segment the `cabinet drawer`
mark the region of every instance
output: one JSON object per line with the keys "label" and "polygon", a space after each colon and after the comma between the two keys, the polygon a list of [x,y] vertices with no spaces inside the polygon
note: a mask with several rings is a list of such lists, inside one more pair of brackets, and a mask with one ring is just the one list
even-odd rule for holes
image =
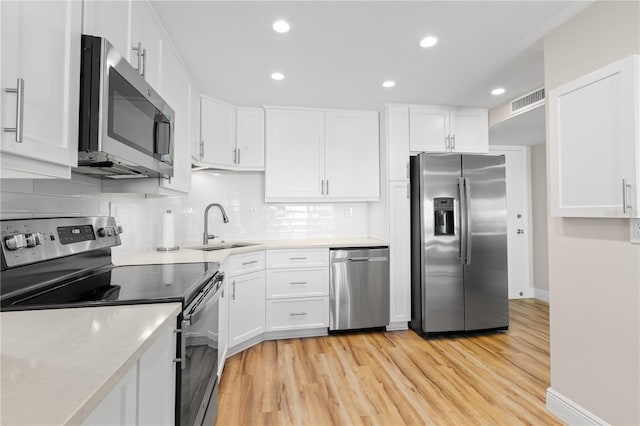
{"label": "cabinet drawer", "polygon": [[325,267],[311,269],[303,268],[297,269],[268,270],[266,276],[267,288],[266,299],[272,299],[300,297],[328,296],[329,292],[329,287],[328,268]]}
{"label": "cabinet drawer", "polygon": [[268,300],[266,306],[266,311],[267,331],[276,331],[312,328],[328,327],[329,323],[329,302],[328,297],[320,297],[318,298],[298,299],[276,300]]}
{"label": "cabinet drawer", "polygon": [[227,260],[228,266],[227,268],[229,276],[233,276],[246,273],[262,270],[265,268],[265,251],[259,251],[255,252],[233,255]]}
{"label": "cabinet drawer", "polygon": [[323,248],[321,249],[297,249],[275,250],[268,250],[266,256],[267,262],[267,268],[271,269],[280,268],[312,267],[321,266],[328,266],[329,262],[329,252],[328,248]]}

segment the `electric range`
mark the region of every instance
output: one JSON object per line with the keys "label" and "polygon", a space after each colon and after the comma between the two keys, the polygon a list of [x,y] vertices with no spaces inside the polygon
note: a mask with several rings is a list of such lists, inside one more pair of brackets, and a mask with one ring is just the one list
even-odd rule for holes
{"label": "electric range", "polygon": [[111,248],[121,244],[120,235],[123,230],[112,217],[74,217],[68,218],[17,219],[0,221],[2,261],[0,293],[0,311],[93,307],[115,305],[177,302],[182,304],[182,311],[176,320],[176,410],[175,425],[214,424],[217,409],[218,369],[218,345],[219,299],[223,291],[224,274],[218,270],[220,265],[216,262],[125,266],[114,266],[111,261]]}

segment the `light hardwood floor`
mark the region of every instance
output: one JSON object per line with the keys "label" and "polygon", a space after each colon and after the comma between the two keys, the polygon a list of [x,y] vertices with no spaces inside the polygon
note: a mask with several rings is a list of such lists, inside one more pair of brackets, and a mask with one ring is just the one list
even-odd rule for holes
{"label": "light hardwood floor", "polygon": [[386,425],[423,424],[462,425],[485,424],[508,425],[533,424],[561,424],[545,410],[545,392],[549,384],[549,337],[548,304],[532,299],[510,301],[510,331],[466,337],[450,337],[424,340],[412,331],[381,332],[335,335],[325,337],[264,342],[228,359],[221,382],[217,425]]}

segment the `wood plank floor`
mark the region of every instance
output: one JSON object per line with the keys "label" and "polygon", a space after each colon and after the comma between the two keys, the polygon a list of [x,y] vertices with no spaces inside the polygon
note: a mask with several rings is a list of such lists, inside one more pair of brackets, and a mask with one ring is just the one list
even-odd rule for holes
{"label": "wood plank floor", "polygon": [[510,301],[510,330],[506,332],[465,337],[452,337],[424,340],[411,331],[359,333],[313,338],[264,342],[228,359],[221,382],[217,425],[410,425],[419,424],[464,425],[483,424],[506,425],[535,424],[561,424],[545,410],[545,393],[549,383],[549,337],[548,304],[532,299]]}

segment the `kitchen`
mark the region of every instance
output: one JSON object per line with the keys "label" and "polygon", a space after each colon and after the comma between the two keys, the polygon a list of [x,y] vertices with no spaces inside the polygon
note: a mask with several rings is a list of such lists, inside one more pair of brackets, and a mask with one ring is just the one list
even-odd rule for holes
{"label": "kitchen", "polygon": [[[363,86],[336,74],[339,68],[310,60],[293,60],[286,69],[249,49],[252,42],[294,43],[296,32],[324,21],[306,15],[342,17],[345,22],[333,22],[337,39],[326,41],[339,45],[358,4],[340,14],[329,7],[322,15],[310,5],[292,5],[308,13],[292,20],[290,33],[274,34],[268,6],[217,4],[214,15],[199,14],[170,2],[64,2],[65,9],[30,10],[26,1],[22,13],[9,2],[3,2],[2,127],[15,127],[16,94],[4,91],[16,87],[17,63],[25,70],[25,142],[38,141],[35,151],[32,143],[15,144],[16,133],[2,132],[2,219],[60,216],[112,216],[123,229],[122,244],[112,249],[114,264],[144,263],[145,257],[162,256],[170,262],[186,261],[185,247],[198,246],[202,241],[204,208],[215,201],[224,205],[230,220],[224,224],[220,212],[211,209],[209,232],[229,241],[300,240],[373,238],[389,243],[389,237],[373,231],[376,200],[354,198],[318,201],[325,193],[334,194],[334,178],[325,178],[316,160],[317,194],[286,198],[276,194],[269,200],[267,181],[298,183],[287,177],[269,176],[269,161],[286,161],[280,157],[268,159],[263,171],[243,166],[244,148],[237,152],[240,133],[232,123],[266,105],[292,105],[320,109],[344,108],[380,111],[389,103],[489,107],[489,123],[499,112],[497,107],[544,84],[548,92],[582,76],[638,52],[638,2],[604,2],[568,4],[561,14],[541,17],[529,34],[520,33],[525,45],[538,44],[538,74],[523,82],[482,81],[488,73],[500,71],[480,61],[472,67],[445,68],[416,60],[432,74],[395,76],[378,63],[357,71]],[[561,415],[570,407],[609,423],[638,423],[638,292],[640,253],[628,240],[631,220],[604,214],[559,213],[551,198],[559,180],[543,147],[531,148],[546,163],[549,174],[550,213],[543,209],[545,227],[548,241],[543,252],[548,262],[548,296],[551,301],[551,383],[546,402],[554,414],[568,422],[577,422]],[[174,153],[174,175],[171,179],[103,180],[71,171],[77,160],[77,115],[65,113],[77,101],[80,61],[67,36],[44,23],[58,21],[70,37],[92,27],[94,35],[104,36],[126,55],[132,66],[146,70],[146,79],[179,115],[181,110],[189,119],[189,126],[175,126],[176,138],[190,142]],[[201,55],[203,45],[190,45],[189,28],[219,27],[218,39],[229,38],[225,34],[239,19],[246,25],[262,22],[264,30],[241,30],[232,37],[246,37],[241,45],[229,44],[224,68],[214,55]],[[208,130],[234,136],[221,138],[235,146],[212,149],[201,145],[200,94],[212,98],[213,112],[227,117],[226,126],[213,126]],[[155,248],[162,245],[162,220],[168,208],[175,213],[177,251],[155,254]],[[233,81],[231,76],[251,68],[233,56],[233,48],[254,53],[248,57],[262,59],[265,76]],[[379,167],[379,203],[386,190],[406,191],[407,178],[399,169],[396,180],[385,177],[386,167]],[[429,96],[417,96],[419,85],[406,82],[410,79],[440,81],[447,74],[474,87],[431,85]],[[330,83],[354,84],[354,88],[321,86],[324,79],[304,80],[305,62],[327,74]],[[43,58],[49,58],[49,79],[57,82],[37,91]],[[31,55],[20,54],[10,32],[25,33]],[[503,76],[524,76],[526,65],[514,60]],[[502,83],[511,91],[502,98],[493,98],[487,92]],[[448,5],[444,2],[434,4],[433,16],[446,16]],[[272,54],[284,60],[293,45],[286,44]],[[202,254],[198,261],[224,259],[222,252]],[[446,39],[438,30],[439,42],[431,52],[443,51]],[[615,355],[605,349],[622,343],[626,349]],[[396,88],[381,88],[383,80],[395,78]],[[212,152],[227,152],[222,160],[206,157]],[[36,20],[19,19],[24,11],[35,13]],[[284,80],[271,81],[271,72],[284,73]],[[548,150],[554,149],[554,137],[546,137]],[[292,249],[288,246],[270,246],[267,251]],[[385,27],[386,21],[378,16],[375,28]],[[422,27],[414,44],[431,29]],[[282,90],[287,84],[294,87],[286,98]],[[3,383],[7,349],[3,342]],[[544,74],[540,69],[544,35]],[[54,37],[42,37],[40,31],[53,31]],[[33,105],[48,105],[45,115]],[[59,179],[34,179],[34,173]],[[417,55],[429,54],[429,48],[419,48]],[[408,54],[395,47],[388,54]],[[450,54],[456,57],[470,54],[468,50]],[[494,52],[496,64],[507,60]],[[470,6],[461,2],[461,17]],[[216,25],[210,25],[211,16],[219,16]],[[252,253],[242,247],[233,254]],[[382,16],[395,16],[383,8]],[[212,171],[191,169],[210,166]],[[315,35],[328,32],[317,27]],[[603,341],[593,348],[595,337]],[[458,90],[470,93],[452,96]],[[380,148],[384,146],[381,129]]]}

